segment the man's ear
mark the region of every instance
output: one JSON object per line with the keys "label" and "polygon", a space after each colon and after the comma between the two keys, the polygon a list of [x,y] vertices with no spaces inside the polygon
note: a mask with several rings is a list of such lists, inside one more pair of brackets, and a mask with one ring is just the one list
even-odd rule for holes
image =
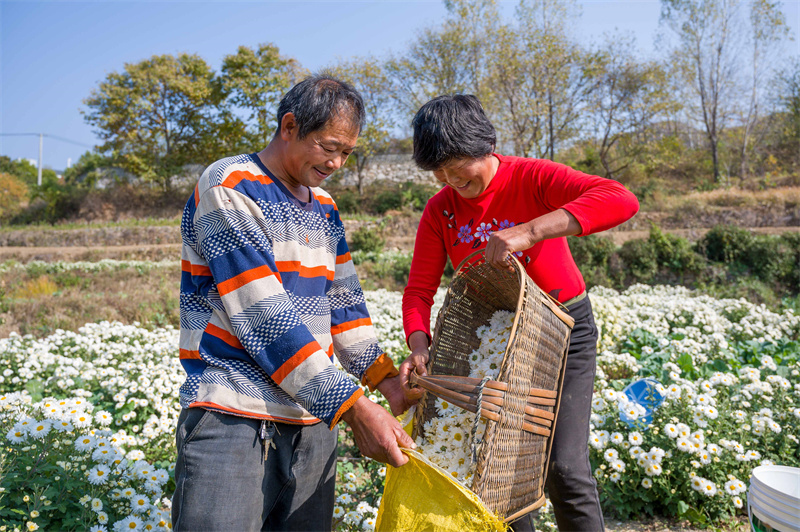
{"label": "man's ear", "polygon": [[298,126],[293,113],[287,112],[282,116],[280,127],[280,135],[281,139],[287,142],[297,137]]}

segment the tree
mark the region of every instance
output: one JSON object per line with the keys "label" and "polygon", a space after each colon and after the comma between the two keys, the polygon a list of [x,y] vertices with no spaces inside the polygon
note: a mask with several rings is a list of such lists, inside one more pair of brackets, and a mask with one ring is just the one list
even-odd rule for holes
{"label": "tree", "polygon": [[14,174],[0,172],[0,219],[7,219],[12,217],[17,214],[27,205],[29,190],[23,179]]}
{"label": "tree", "polygon": [[221,70],[220,81],[223,90],[228,96],[230,103],[250,113],[248,119],[255,130],[256,137],[266,146],[276,126],[276,113],[278,104],[281,98],[305,73],[296,60],[281,55],[277,46],[270,43],[261,44],[254,50],[245,46],[239,46],[236,53],[224,57]]}
{"label": "tree", "polygon": [[795,57],[784,69],[777,73],[773,82],[776,90],[776,98],[779,136],[778,143],[780,157],[795,167],[795,171],[800,168],[800,57]]}
{"label": "tree", "polygon": [[618,145],[622,139],[636,133],[640,135],[656,118],[676,109],[677,103],[668,87],[666,69],[655,61],[638,61],[635,56],[633,38],[623,37],[608,37],[602,52],[598,77],[598,86],[591,96],[591,109],[598,156],[608,179],[629,166],[643,146],[640,142],[632,143],[633,149],[621,150]]}
{"label": "tree", "polygon": [[661,20],[678,36],[679,43],[674,55],[676,61],[680,64],[687,83],[693,90],[697,99],[694,109],[704,127],[712,160],[714,182],[720,182],[719,141],[732,113],[735,101],[736,77],[739,66],[737,44],[734,39],[740,33],[736,23],[740,0],[662,0]]}
{"label": "tree", "polygon": [[37,183],[38,175],[36,167],[28,161],[22,159],[13,161],[7,156],[0,156],[0,173],[10,174],[22,180],[25,185],[29,187],[35,187]]}
{"label": "tree", "polygon": [[122,73],[112,72],[84,102],[88,109],[83,111],[87,122],[97,128],[97,133],[104,142],[100,148],[116,165],[141,177],[158,183],[166,189],[170,188],[170,177],[180,172],[184,165],[190,163],[208,164],[218,154],[201,151],[212,145],[203,138],[214,133],[214,116],[223,95],[212,84],[214,73],[206,62],[198,56],[183,53],[176,57],[171,55],[158,55],[137,63],[127,63]]}
{"label": "tree", "polygon": [[448,16],[440,26],[423,29],[404,54],[390,57],[386,64],[387,75],[392,83],[393,98],[404,115],[411,116],[425,103],[432,98],[444,94],[473,94],[483,101],[488,95],[489,88],[486,83],[486,60],[495,29],[500,23],[495,0],[445,0]]}
{"label": "tree", "polygon": [[348,61],[342,61],[331,69],[332,73],[351,83],[360,93],[364,101],[366,116],[366,123],[359,136],[356,150],[351,154],[350,159],[354,161],[359,195],[363,195],[365,180],[365,171],[367,164],[373,156],[385,150],[390,138],[389,130],[393,128],[395,124],[392,114],[391,95],[388,89],[389,81],[382,65],[379,60],[373,57],[360,58],[356,57]]}
{"label": "tree", "polygon": [[492,42],[490,67],[491,85],[495,97],[489,104],[498,123],[507,123],[507,141],[513,144],[516,154],[523,156],[546,156],[553,160],[557,145],[574,137],[578,130],[579,121],[590,94],[596,87],[595,72],[598,56],[581,48],[567,33],[566,22],[577,16],[577,9],[574,2],[562,2],[554,0],[522,0],[517,8],[515,25],[507,25],[497,28],[495,38]]}
{"label": "tree", "polygon": [[788,28],[783,14],[778,7],[778,3],[767,0],[752,0],[750,7],[751,49],[751,70],[749,95],[746,107],[742,120],[742,131],[740,149],[740,179],[746,178],[748,169],[748,150],[752,132],[759,120],[759,106],[764,74],[770,62],[771,53],[779,42],[788,34]]}

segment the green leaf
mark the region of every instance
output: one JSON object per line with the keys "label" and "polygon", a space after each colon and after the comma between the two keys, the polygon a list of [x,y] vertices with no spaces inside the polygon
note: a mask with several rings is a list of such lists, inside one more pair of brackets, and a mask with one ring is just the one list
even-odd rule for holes
{"label": "green leaf", "polygon": [[683,516],[690,508],[690,507],[685,501],[681,500],[677,503],[678,509],[678,514],[679,516]]}

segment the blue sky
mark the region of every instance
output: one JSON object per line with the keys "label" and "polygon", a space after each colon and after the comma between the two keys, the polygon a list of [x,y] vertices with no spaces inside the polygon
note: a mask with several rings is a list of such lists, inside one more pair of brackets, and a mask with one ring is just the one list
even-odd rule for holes
{"label": "blue sky", "polygon": [[[51,138],[44,139],[44,166],[62,170],[98,141],[81,114],[82,102],[108,73],[122,70],[125,62],[136,62],[156,54],[188,52],[200,54],[216,71],[224,58],[242,44],[253,47],[262,42],[274,42],[284,54],[296,58],[304,67],[315,70],[343,58],[372,54],[381,57],[392,51],[400,53],[420,29],[438,24],[446,14],[441,0],[281,1],[268,0],[247,2],[148,1],[124,2],[111,0],[88,2],[0,0],[0,133],[44,133],[72,140],[78,145]],[[583,0],[581,18],[574,23],[575,34],[585,43],[600,41],[605,32],[632,31],[643,54],[653,53],[653,39],[658,31],[660,5],[657,0],[604,1]],[[35,159],[38,155],[38,136],[0,136],[0,155]],[[796,40],[787,47],[788,54],[800,54],[800,0],[783,1],[784,11]],[[504,14],[511,16],[516,0],[500,0]]]}

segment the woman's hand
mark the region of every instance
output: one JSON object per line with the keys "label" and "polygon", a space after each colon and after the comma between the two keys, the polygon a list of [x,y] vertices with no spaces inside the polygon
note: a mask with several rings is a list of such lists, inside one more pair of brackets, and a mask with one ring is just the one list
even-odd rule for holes
{"label": "woman's hand", "polygon": [[499,269],[514,270],[508,258],[514,253],[527,250],[539,242],[548,239],[581,234],[582,228],[577,219],[569,212],[562,208],[521,224],[492,233],[485,249],[486,262]]}
{"label": "woman's hand", "polygon": [[509,259],[512,254],[516,252],[528,249],[537,243],[532,227],[532,222],[518,225],[492,233],[487,243],[485,250],[485,254],[486,262],[496,268],[514,271]]}
{"label": "woman's hand", "polygon": [[399,378],[408,403],[413,404],[417,403],[424,393],[424,389],[417,387],[413,387],[409,381],[410,373],[415,372],[422,376],[427,375],[426,365],[429,359],[428,335],[422,331],[416,331],[409,336],[409,345],[412,350],[411,354],[402,362],[399,368]]}

